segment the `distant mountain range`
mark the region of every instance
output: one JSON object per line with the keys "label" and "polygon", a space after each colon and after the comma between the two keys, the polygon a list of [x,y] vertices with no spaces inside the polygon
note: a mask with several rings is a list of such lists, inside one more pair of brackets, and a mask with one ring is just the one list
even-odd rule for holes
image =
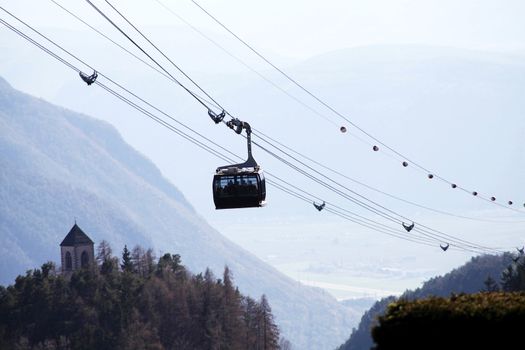
{"label": "distant mountain range", "polygon": [[[415,290],[406,291],[400,298],[415,299],[424,298],[430,296],[448,297],[453,293],[476,293],[482,291],[485,287],[484,282],[490,277],[497,282],[499,282],[503,271],[508,265],[512,263],[512,256],[508,253],[501,255],[486,255],[473,258],[466,264],[444,275],[433,278],[425,282],[422,287]],[[390,303],[394,302],[398,298],[392,297],[388,297],[376,302],[362,317],[361,321],[358,327],[354,329],[349,340],[337,350],[368,350],[373,346],[373,342],[370,331],[376,322],[378,316],[383,314]]]}
{"label": "distant mountain range", "polygon": [[4,79],[0,79],[0,284],[11,284],[15,276],[46,261],[59,259],[59,244],[76,219],[79,225],[96,243],[105,240],[109,241],[118,255],[126,243],[129,248],[137,244],[153,248],[158,253],[180,253],[184,259],[183,263],[192,271],[202,271],[209,267],[219,276],[227,264],[242,292],[255,297],[266,294],[284,336],[292,342],[297,349],[332,349],[345,339],[347,330],[357,323],[357,314],[319,289],[305,287],[293,281],[223,237],[200,217],[178,189],[165,179],[155,165],[124,142],[118,132],[109,124],[53,105],[15,90]]}

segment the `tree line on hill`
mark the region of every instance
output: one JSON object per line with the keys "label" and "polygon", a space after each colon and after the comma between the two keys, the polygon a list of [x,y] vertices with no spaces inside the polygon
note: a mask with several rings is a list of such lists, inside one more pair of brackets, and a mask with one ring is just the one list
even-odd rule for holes
{"label": "tree line on hill", "polygon": [[226,266],[221,280],[217,279],[209,269],[197,275],[190,273],[182,264],[179,254],[165,254],[157,260],[151,249],[146,250],[138,246],[130,250],[125,246],[120,260],[113,256],[111,248],[107,242],[101,242],[97,249],[96,263],[67,275],[58,273],[53,263],[49,262],[16,278],[15,284],[7,287],[0,286],[0,349],[167,349],[253,349],[257,350],[290,349],[290,342],[279,338],[279,330],[274,320],[268,300],[263,295],[259,301],[242,295],[234,285],[231,271]]}

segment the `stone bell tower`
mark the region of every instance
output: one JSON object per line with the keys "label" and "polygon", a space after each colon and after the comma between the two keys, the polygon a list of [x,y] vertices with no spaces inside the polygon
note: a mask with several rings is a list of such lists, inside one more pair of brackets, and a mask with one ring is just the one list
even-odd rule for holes
{"label": "stone bell tower", "polygon": [[81,268],[87,267],[94,263],[94,243],[75,223],[60,245],[61,251],[61,258],[62,272],[65,273],[72,272]]}

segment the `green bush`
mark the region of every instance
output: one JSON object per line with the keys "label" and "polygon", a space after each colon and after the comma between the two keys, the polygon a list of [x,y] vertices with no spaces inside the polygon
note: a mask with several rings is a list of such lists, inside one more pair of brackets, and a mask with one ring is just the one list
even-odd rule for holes
{"label": "green bush", "polygon": [[380,317],[377,326],[372,329],[372,335],[376,345],[375,350],[398,349],[486,349],[525,348],[522,332],[525,327],[525,293],[479,293],[471,294],[454,295],[449,298],[443,298],[435,297],[412,301],[403,300],[390,304],[385,315]]}

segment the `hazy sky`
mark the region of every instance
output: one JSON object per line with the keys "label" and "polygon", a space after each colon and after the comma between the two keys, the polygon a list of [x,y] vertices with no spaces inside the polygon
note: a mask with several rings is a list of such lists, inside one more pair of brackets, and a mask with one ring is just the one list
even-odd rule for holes
{"label": "hazy sky", "polygon": [[[194,156],[195,148],[135,115],[111,98],[104,98],[99,90],[86,88],[78,78],[37,50],[26,52],[27,44],[1,27],[0,35],[9,39],[0,43],[17,50],[0,50],[0,76],[6,77],[17,88],[48,100],[111,122],[130,144],[155,162],[166,176],[185,193],[201,214],[224,234],[294,278],[318,285],[343,284],[343,289],[354,290],[356,285],[368,291],[380,290],[401,291],[432,275],[446,272],[466,259],[469,255],[454,253],[444,260],[439,249],[430,252],[398,240],[385,240],[383,235],[377,235],[319,214],[308,204],[300,206],[291,199],[273,191],[268,207],[258,211],[218,212],[213,209],[210,193],[211,177],[216,166],[223,164],[201,152]],[[297,64],[314,55],[352,47],[383,44],[420,44],[525,54],[525,0],[334,0],[314,1],[306,0],[224,1],[198,0],[238,34],[273,59]],[[200,73],[199,81],[212,87],[213,93],[232,98],[226,106],[242,112],[275,137],[282,135],[278,117],[303,118],[304,110],[292,108],[289,100],[281,101],[282,108],[272,108],[270,117],[262,107],[254,115],[235,89],[243,84],[254,89],[253,97],[247,90],[245,100],[271,96],[271,87],[254,84],[255,76],[244,82],[245,76],[228,77],[224,71],[237,63],[213,49],[153,0],[109,0],[140,26],[173,27],[163,33],[162,44],[171,43],[170,52],[178,63]],[[115,65],[115,57],[100,49],[106,43],[92,33],[70,36],[77,30],[87,30],[82,25],[67,16],[49,0],[0,0],[0,4],[29,22],[56,36],[101,71],[127,80],[128,84],[150,98],[205,134],[238,150],[241,143],[228,132],[213,125],[203,111],[191,112],[179,105],[194,103],[181,94],[170,96],[171,90],[155,91],[157,75],[142,68],[135,78],[131,63],[121,55]],[[369,91],[360,101],[348,104],[354,118],[361,123],[371,122],[373,135],[383,131],[380,124],[388,121],[389,113],[377,115],[376,111],[384,107],[396,109],[396,90],[384,98],[385,106],[375,106],[367,115],[361,105],[366,100],[373,106],[376,86],[368,86],[368,77],[343,82],[355,87],[354,94]],[[230,49],[246,52],[188,0],[159,0]],[[517,120],[522,120],[523,102],[508,96],[511,101],[496,101],[480,122],[467,122],[475,130],[470,137],[485,137],[492,128],[490,123],[505,104],[515,108],[508,112]],[[82,0],[56,0],[75,12],[84,14],[84,18],[122,43],[121,37]],[[303,140],[315,133],[332,138],[342,135],[330,129],[332,125],[297,123],[304,132],[285,135],[292,146],[310,146]],[[408,194],[409,198],[433,205],[439,191],[430,192],[425,182]],[[373,177],[362,171],[367,183],[405,195],[402,186],[410,182],[391,184],[381,176]],[[464,231],[476,241],[481,231],[489,244],[500,244],[483,222]],[[420,136],[420,145],[424,145],[426,129],[432,129],[432,122],[440,123],[441,117],[409,126],[409,133]],[[344,76],[359,77],[359,67],[366,67],[367,61],[357,59],[356,64],[345,62],[344,71],[333,73],[331,77]],[[471,109],[461,101],[436,101],[433,97],[428,100],[430,112],[433,104],[448,105],[456,113],[468,113]],[[501,185],[502,173],[514,167],[502,167],[501,173],[487,171],[477,163],[488,185]],[[503,128],[500,145],[510,142],[509,149],[521,143],[522,136],[513,136]],[[427,82],[439,71],[417,74],[417,90],[424,90]],[[467,160],[478,157],[475,145],[468,149],[459,138],[458,144]],[[499,228],[500,232],[509,231],[507,244],[520,235],[521,227]],[[190,164],[191,158],[198,159],[194,172],[180,171],[180,164]],[[445,160],[438,169],[455,175],[459,172]],[[390,171],[384,162],[378,172],[367,162],[360,170],[370,167],[372,175]],[[437,223],[454,232],[459,232],[456,220]],[[356,279],[350,272],[370,271],[371,280]],[[382,67],[372,67],[368,72],[380,84]],[[352,161],[341,165],[350,173],[359,175],[360,171]],[[439,155],[430,153],[423,160],[435,166]],[[464,165],[472,180],[478,178],[467,162],[458,163]],[[335,270],[325,281],[315,271]],[[383,279],[394,271],[400,275],[386,285]],[[331,102],[346,91],[336,91],[327,97]],[[259,70],[268,70],[267,66],[251,57]],[[217,72],[225,74],[222,85],[215,82]],[[465,208],[476,210],[477,206],[467,198]],[[98,5],[107,10],[104,0],[92,0]],[[411,110],[411,94],[410,101],[398,108]],[[394,134],[394,144],[398,144],[404,139]],[[483,85],[478,89],[485,89],[490,96],[491,87]],[[311,72],[306,68],[302,76],[308,79]],[[372,162],[368,152],[362,159]],[[288,170],[283,170],[284,175],[295,176]],[[410,215],[419,213],[411,207]],[[320,151],[318,159],[326,160]],[[447,90],[450,85],[437,86]],[[312,64],[311,71],[320,68]],[[230,78],[241,83],[227,82]],[[7,17],[0,11],[0,18]]]}
{"label": "hazy sky", "polygon": [[[259,48],[281,55],[301,58],[327,51],[362,45],[412,43],[469,48],[525,52],[525,26],[523,22],[525,11],[525,2],[520,0],[325,0],[266,0],[262,1],[228,0],[217,1],[199,0],[201,5],[208,9],[240,35]],[[78,28],[77,24],[64,18],[50,0],[2,0],[6,7],[16,10],[38,25],[66,28]],[[114,4],[123,9],[140,24],[155,25],[172,25],[180,23],[154,0],[113,0]],[[179,14],[201,28],[218,30],[217,26],[213,23],[188,0],[160,0]],[[92,11],[84,0],[72,1],[56,0],[75,10],[88,14]],[[101,0],[93,1],[102,7],[106,4]],[[88,16],[95,21],[95,16]]]}

